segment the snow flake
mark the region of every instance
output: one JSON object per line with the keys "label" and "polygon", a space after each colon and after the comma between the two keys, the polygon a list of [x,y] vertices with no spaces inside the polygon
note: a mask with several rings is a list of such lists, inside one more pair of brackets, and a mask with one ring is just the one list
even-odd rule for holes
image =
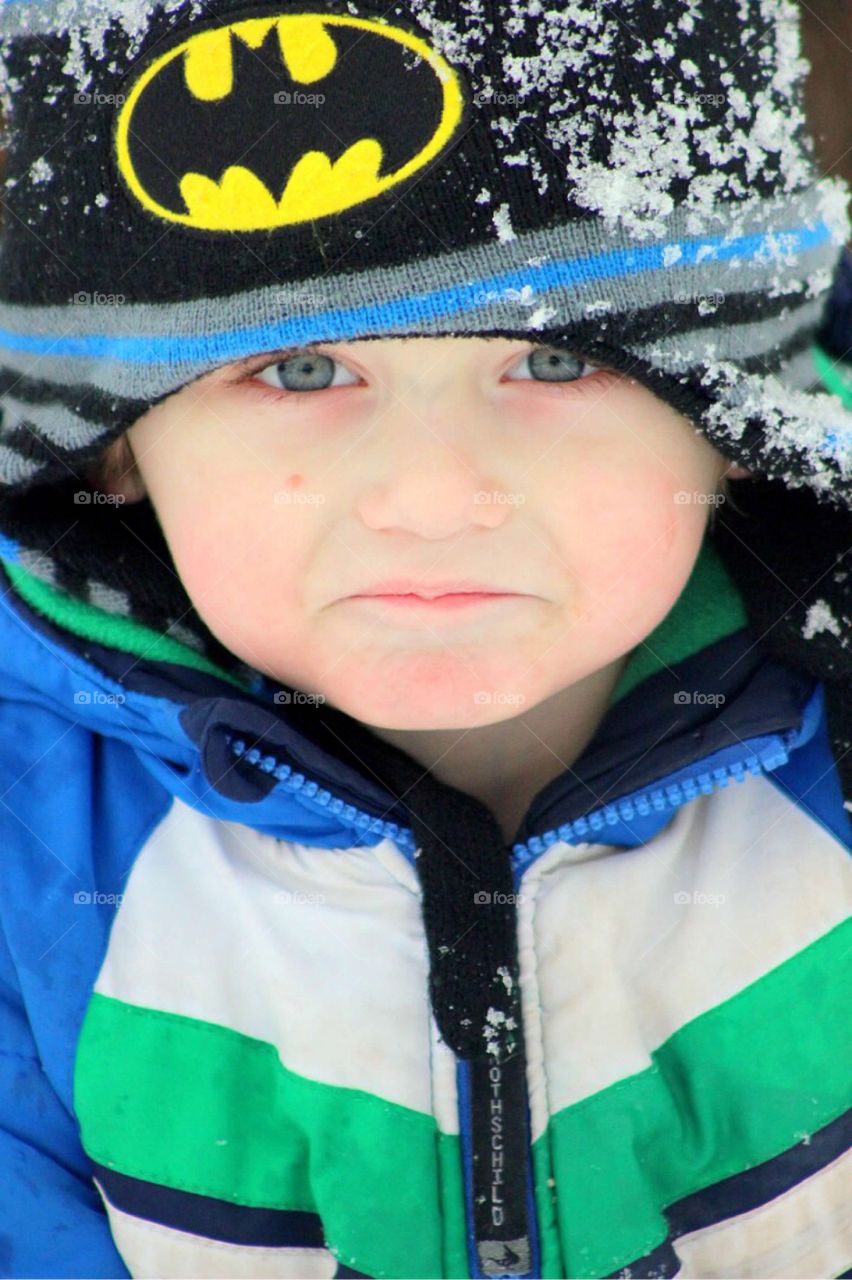
{"label": "snow flake", "polygon": [[498,239],[502,242],[506,242],[514,240],[516,236],[511,224],[509,206],[507,202],[503,202],[493,214],[493,221],[498,233]]}
{"label": "snow flake", "polygon": [[805,296],[811,298],[826,294],[831,289],[834,273],[832,268],[822,267],[807,276]]}
{"label": "snow flake", "polygon": [[546,304],[541,304],[529,317],[527,323],[528,329],[537,330],[543,328],[548,322],[558,316],[558,309]]}
{"label": "snow flake", "polygon": [[[104,61],[106,35],[111,26],[118,24],[133,43],[129,51],[132,57],[138,49],[138,42],[150,26],[152,15],[151,0],[124,0],[121,5],[114,4],[112,0],[56,0],[50,7],[50,30],[58,34],[68,34],[68,55],[62,67],[63,73],[74,80],[78,90],[87,90],[91,84],[93,76],[93,63]],[[170,13],[184,6],[184,0],[160,0],[160,6],[165,12]],[[203,0],[192,0],[189,16],[198,17],[205,8]],[[45,98],[48,103],[55,99]],[[16,16],[13,12],[12,23]]]}
{"label": "snow flake", "polygon": [[511,994],[513,987],[513,979],[509,969],[505,966],[499,966],[497,970],[497,974],[502,980],[507,992]]}
{"label": "snow flake", "polygon": [[534,306],[536,298],[535,291],[530,283],[525,283],[520,290],[512,286],[507,286],[502,292],[502,296],[522,306]]}
{"label": "snow flake", "polygon": [[42,155],[30,166],[29,173],[31,180],[33,184],[41,183],[49,180],[54,175],[54,170],[48,161]]}
{"label": "snow flake", "polygon": [[599,299],[588,302],[584,305],[584,313],[589,316],[595,317],[606,313],[612,310],[614,304],[611,299]]}
{"label": "snow flake", "polygon": [[815,635],[823,631],[828,631],[840,639],[842,634],[840,626],[834,617],[828,604],[825,600],[819,599],[808,609],[805,624],[802,630],[803,638],[810,640]]}

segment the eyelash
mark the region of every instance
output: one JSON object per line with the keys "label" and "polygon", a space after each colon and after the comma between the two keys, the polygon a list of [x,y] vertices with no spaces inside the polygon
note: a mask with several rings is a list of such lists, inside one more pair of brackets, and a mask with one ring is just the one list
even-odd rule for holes
{"label": "eyelash", "polygon": [[[229,386],[241,385],[263,401],[281,402],[282,397],[292,402],[299,402],[316,397],[317,391],[295,391],[282,388],[276,389],[262,383],[253,383],[254,375],[269,367],[286,361],[296,355],[306,353],[327,354],[333,359],[339,359],[315,347],[307,346],[274,353],[272,357],[248,358],[238,363],[238,375],[226,380]],[[596,380],[595,375],[586,375],[573,382],[561,383],[553,381],[529,379],[537,385],[549,386],[565,394],[584,394],[589,388],[583,385]],[[608,376],[618,376],[616,371],[602,365],[596,365],[596,372]],[[533,346],[525,355],[530,355],[539,347]],[[331,390],[337,388],[322,388],[319,390]],[[583,361],[589,364],[593,361]]]}

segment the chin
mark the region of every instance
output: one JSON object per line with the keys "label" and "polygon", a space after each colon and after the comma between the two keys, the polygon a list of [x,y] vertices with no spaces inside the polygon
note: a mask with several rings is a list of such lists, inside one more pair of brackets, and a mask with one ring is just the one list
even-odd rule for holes
{"label": "chin", "polygon": [[405,731],[442,730],[463,730],[492,724],[509,719],[528,709],[528,698],[512,693],[508,701],[490,691],[488,683],[465,671],[463,680],[449,680],[439,687],[435,680],[412,688],[409,680],[404,688],[391,678],[382,681],[380,685],[368,688],[363,685],[353,694],[353,688],[343,683],[339,689],[327,689],[328,700],[344,713],[373,728]]}

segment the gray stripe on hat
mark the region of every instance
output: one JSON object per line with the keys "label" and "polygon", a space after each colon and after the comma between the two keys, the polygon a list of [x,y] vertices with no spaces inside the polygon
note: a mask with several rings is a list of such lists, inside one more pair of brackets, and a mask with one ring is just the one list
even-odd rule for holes
{"label": "gray stripe on hat", "polygon": [[708,360],[728,359],[733,361],[742,360],[744,355],[753,356],[769,355],[801,331],[816,328],[825,308],[825,300],[818,298],[803,303],[789,310],[787,314],[742,324],[690,331],[665,335],[652,343],[629,348],[631,353],[668,372],[675,373],[685,372]]}
{"label": "gray stripe on hat", "polygon": [[40,472],[45,471],[45,464],[23,456],[22,454],[5,444],[0,444],[0,484],[7,485],[12,485],[31,480]]}
{"label": "gray stripe on hat", "polygon": [[[383,327],[361,326],[350,340],[373,336],[434,336],[456,332],[471,335],[492,327],[535,333],[541,327],[560,328],[598,314],[604,331],[608,314],[639,309],[685,295],[699,300],[726,291],[747,292],[828,291],[843,240],[831,241],[796,255],[751,262],[706,260],[697,265],[632,276],[616,276],[580,285],[563,284],[536,293],[536,265],[554,257],[577,258],[620,249],[630,253],[644,248],[629,237],[610,234],[597,219],[517,235],[511,242],[493,242],[422,260],[345,276],[347,311],[488,280],[511,271],[519,274],[522,288],[503,289],[492,299],[483,284],[481,301],[450,312]],[[340,307],[345,281],[339,276],[256,289],[218,299],[204,298],[178,303],[26,307],[8,304],[0,306],[0,329],[48,337],[69,335],[69,320],[74,317],[73,336],[108,332],[111,336],[144,337],[213,335],[281,321],[283,307],[294,317],[313,318]],[[147,400],[169,392],[229,361],[264,349],[247,338],[243,347],[223,357],[134,365],[105,356],[75,357],[25,353],[0,345],[0,360],[13,370],[27,374],[38,365],[38,376],[65,385],[90,384],[108,393]],[[717,235],[777,233],[778,226],[810,224],[822,215],[846,239],[845,190],[842,219],[839,214],[834,179],[824,179],[794,199],[761,201],[742,209],[732,205],[718,206],[713,218]],[[670,215],[667,242],[696,236],[690,225],[695,215],[679,207]],[[341,327],[318,318],[316,329],[300,342],[348,340]],[[282,333],[278,345],[294,341]]]}
{"label": "gray stripe on hat", "polygon": [[8,422],[4,419],[2,435],[25,424],[36,428],[38,434],[63,449],[79,449],[96,441],[103,433],[105,424],[85,419],[61,403],[55,402],[31,404],[10,395],[0,397],[4,413],[8,412],[16,418],[17,422]]}
{"label": "gray stripe on hat", "polygon": [[811,348],[798,353],[776,371],[773,375],[781,384],[795,390],[807,391],[812,389],[825,392],[825,388],[814,361]]}

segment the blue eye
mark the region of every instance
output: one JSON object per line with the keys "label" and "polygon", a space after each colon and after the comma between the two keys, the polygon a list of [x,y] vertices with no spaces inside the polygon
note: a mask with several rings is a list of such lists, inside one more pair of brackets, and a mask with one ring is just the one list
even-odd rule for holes
{"label": "blue eye", "polygon": [[[346,372],[344,367],[335,358],[323,353],[304,351],[289,355],[284,359],[266,366],[254,374],[257,379],[279,390],[298,392],[323,390],[335,385],[352,385],[335,381],[334,365],[338,365],[338,371]],[[351,382],[358,382],[357,378],[353,376]]]}
{"label": "blue eye", "polygon": [[[248,382],[260,382],[273,389],[280,395],[295,397],[345,385],[357,385],[359,379],[341,363],[339,359],[326,353],[307,348],[286,353],[278,360],[251,367],[249,362],[243,362],[249,367]],[[571,351],[560,347],[542,345],[534,348],[521,357],[515,368],[527,367],[528,375],[520,380],[560,383],[572,383],[584,381],[593,373],[607,371],[604,367],[592,365]],[[259,393],[272,399],[272,392]]]}
{"label": "blue eye", "polygon": [[572,352],[556,347],[543,346],[534,349],[522,357],[522,362],[528,362],[528,366],[531,371],[531,380],[550,381],[575,381],[598,371],[598,367],[585,362]]}

